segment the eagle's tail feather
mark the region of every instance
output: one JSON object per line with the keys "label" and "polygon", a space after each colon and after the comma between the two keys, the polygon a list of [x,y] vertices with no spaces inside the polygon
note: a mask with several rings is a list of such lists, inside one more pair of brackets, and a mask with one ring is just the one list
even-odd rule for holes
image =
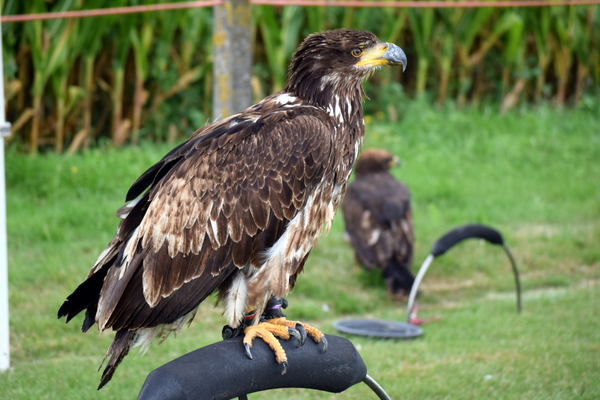
{"label": "eagle's tail feather", "polygon": [[117,331],[113,340],[104,357],[99,369],[101,368],[108,357],[111,356],[106,367],[103,372],[98,390],[99,390],[110,381],[116,369],[123,359],[128,353],[134,342],[137,336],[137,332],[132,330],[122,329]]}
{"label": "eagle's tail feather", "polygon": [[58,318],[66,317],[68,322],[74,317],[82,311],[87,310],[86,314],[86,318],[83,324],[82,329],[85,333],[94,322],[94,318],[99,298],[103,283],[110,266],[110,264],[107,264],[83,282],[72,294],[68,296],[66,301],[63,303],[58,312]]}
{"label": "eagle's tail feather", "polygon": [[389,291],[395,295],[408,295],[414,282],[414,278],[413,276],[405,264],[398,261],[392,257],[387,266],[382,272],[384,278]]}

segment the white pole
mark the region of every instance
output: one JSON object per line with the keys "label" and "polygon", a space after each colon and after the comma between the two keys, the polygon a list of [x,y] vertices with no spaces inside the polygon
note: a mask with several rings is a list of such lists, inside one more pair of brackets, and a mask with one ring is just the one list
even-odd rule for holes
{"label": "white pole", "polygon": [[[6,213],[5,188],[4,137],[10,135],[10,125],[5,122],[4,95],[4,88],[2,52],[2,39],[0,34],[0,72],[2,72],[0,82],[0,371],[7,370],[10,366],[9,324],[9,308],[7,250]],[[0,33],[2,28],[0,21]]]}

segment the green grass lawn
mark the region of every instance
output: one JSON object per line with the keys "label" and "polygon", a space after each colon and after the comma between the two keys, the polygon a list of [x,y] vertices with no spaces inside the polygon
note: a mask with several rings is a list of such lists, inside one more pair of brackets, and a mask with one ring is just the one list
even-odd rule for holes
{"label": "green grass lawn", "polygon": [[[425,335],[413,341],[391,341],[352,337],[373,376],[394,399],[600,399],[600,113],[582,110],[557,111],[543,107],[502,116],[486,111],[438,110],[413,102],[405,109],[403,121],[393,126],[368,117],[366,146],[387,148],[402,158],[402,167],[394,172],[412,191],[417,246],[414,270],[422,263],[434,241],[448,229],[470,222],[489,224],[502,232],[519,265],[524,293],[522,315],[515,313],[514,283],[508,261],[500,249],[479,241],[467,241],[435,261],[423,283],[419,316],[441,315],[442,320],[424,326]],[[33,158],[6,152],[11,342],[11,370],[0,374],[0,399],[135,399],[148,372],[185,353],[219,340],[224,319],[210,301],[203,305],[195,321],[176,338],[171,338],[142,356],[128,355],[107,387],[96,392],[100,376],[97,370],[113,333],[80,332],[81,316],[68,325],[56,319],[57,310],[66,296],[79,284],[115,231],[117,223],[114,211],[121,206],[130,183],[169,149],[164,145],[145,145],[138,148],[92,150],[83,155],[59,157],[51,154]],[[369,317],[404,320],[406,303],[388,299],[379,276],[361,271],[342,238],[343,224],[338,215],[330,233],[321,239],[289,299],[288,317],[307,321],[333,335],[332,321],[346,317]],[[296,389],[251,395],[250,398],[375,398],[362,383],[339,395]]]}

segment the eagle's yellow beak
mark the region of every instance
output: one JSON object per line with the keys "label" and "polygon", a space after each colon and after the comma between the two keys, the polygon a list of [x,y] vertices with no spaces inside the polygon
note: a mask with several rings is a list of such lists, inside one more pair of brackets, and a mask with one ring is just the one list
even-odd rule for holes
{"label": "eagle's yellow beak", "polygon": [[390,168],[397,167],[401,165],[401,161],[398,157],[394,155],[391,160],[390,159],[389,166]]}
{"label": "eagle's yellow beak", "polygon": [[382,65],[396,65],[401,64],[403,72],[406,69],[407,61],[404,51],[399,47],[392,43],[387,43],[381,42],[370,48],[364,50],[364,52],[360,59],[356,64],[359,66],[367,66],[372,67]]}

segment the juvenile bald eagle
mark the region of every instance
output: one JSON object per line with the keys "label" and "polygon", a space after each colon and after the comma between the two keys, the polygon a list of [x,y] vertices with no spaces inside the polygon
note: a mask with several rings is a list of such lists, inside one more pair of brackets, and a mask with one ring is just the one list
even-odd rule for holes
{"label": "juvenile bald eagle", "polygon": [[[127,193],[127,204],[116,213],[122,219],[114,238],[100,255],[85,280],[65,301],[57,314],[69,320],[85,309],[84,333],[96,322],[100,331],[111,328],[117,333],[104,358],[110,358],[101,378],[100,388],[110,380],[116,368],[133,345],[147,347],[154,337],[164,338],[192,319],[200,302],[217,290],[229,325],[235,329],[253,315],[244,331],[248,351],[254,337],[276,342],[273,333],[285,339],[296,323],[282,319],[269,321],[283,326],[259,322],[270,298],[281,298],[293,288],[307,258],[323,229],[328,229],[345,189],[364,131],[362,108],[362,81],[381,65],[406,65],[405,53],[395,44],[381,42],[370,32],[342,29],[309,35],[295,52],[290,67],[287,87],[239,113],[199,129],[185,142],[175,148],[140,176]],[[276,350],[277,362],[286,363],[285,352]],[[308,331],[318,343],[323,336],[319,331]]]}
{"label": "juvenile bald eagle", "polygon": [[349,186],[343,201],[342,208],[345,224],[345,235],[353,247],[357,261],[366,268],[381,267],[388,291],[395,296],[408,296],[415,279],[409,270],[412,264],[414,239],[410,199],[410,194],[406,186],[391,175],[389,169],[398,163],[397,157],[384,150],[368,149],[362,153],[355,166],[355,179]]}

